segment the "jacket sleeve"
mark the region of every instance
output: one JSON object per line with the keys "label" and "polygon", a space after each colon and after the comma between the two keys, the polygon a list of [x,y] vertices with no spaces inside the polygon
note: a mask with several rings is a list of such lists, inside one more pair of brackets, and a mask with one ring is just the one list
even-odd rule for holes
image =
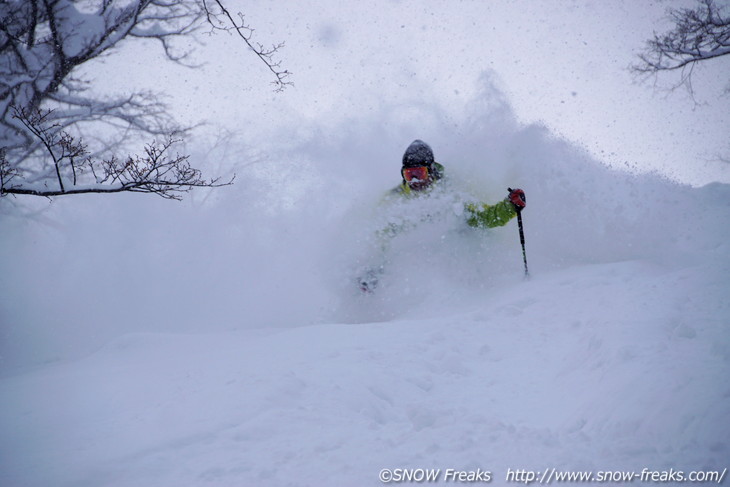
{"label": "jacket sleeve", "polygon": [[506,199],[493,205],[489,205],[482,203],[469,203],[465,205],[465,214],[468,224],[473,227],[490,228],[504,225],[516,216],[517,212],[513,204]]}

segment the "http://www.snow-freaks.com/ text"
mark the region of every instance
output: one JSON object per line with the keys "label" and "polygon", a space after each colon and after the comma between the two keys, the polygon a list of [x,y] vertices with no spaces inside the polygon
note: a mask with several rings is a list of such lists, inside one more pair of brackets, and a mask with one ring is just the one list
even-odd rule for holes
{"label": "http://www.snow-freaks.com/ text", "polygon": [[[618,470],[606,471],[565,471],[554,468],[547,468],[543,470],[508,469],[502,478],[505,482],[529,485],[533,483],[541,484],[562,483],[631,483],[635,482],[656,483],[708,483],[721,484],[724,480],[727,472],[727,468],[721,471],[701,470],[696,471],[670,470],[654,470],[647,468],[637,471],[622,471]],[[383,484],[394,483],[491,483],[495,478],[493,471],[480,469],[465,470],[450,468],[443,469],[427,468],[385,468],[379,471],[379,479]]]}

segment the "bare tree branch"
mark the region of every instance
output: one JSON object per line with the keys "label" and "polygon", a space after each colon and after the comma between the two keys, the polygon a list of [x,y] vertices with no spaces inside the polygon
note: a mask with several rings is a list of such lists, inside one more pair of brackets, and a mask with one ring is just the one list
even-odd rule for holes
{"label": "bare tree branch", "polygon": [[[44,189],[46,195],[53,191],[74,195],[79,189],[71,190],[86,164],[75,151],[82,147],[86,158],[112,160],[112,154],[132,138],[147,137],[170,139],[184,135],[191,127],[182,127],[176,123],[158,94],[139,91],[116,97],[101,97],[92,93],[90,83],[79,77],[80,67],[89,61],[112,53],[124,43],[140,40],[158,41],[167,60],[191,68],[189,43],[180,40],[194,39],[193,34],[208,23],[215,30],[236,30],[247,45],[274,75],[277,92],[291,83],[285,79],[290,75],[272,57],[284,44],[265,49],[250,42],[254,31],[241,20],[237,23],[220,0],[214,0],[213,9],[203,0],[0,0],[0,147],[2,151],[2,194],[37,194],[32,190],[21,192],[21,179],[28,187],[42,184],[58,186],[56,190]],[[39,112],[43,114],[41,121],[35,118]],[[87,144],[90,139],[94,146],[90,149]]]}
{"label": "bare tree branch", "polygon": [[[265,48],[262,44],[253,45],[252,40],[254,30],[245,21],[244,15],[238,12],[238,21],[236,21],[220,0],[211,0],[221,12],[215,12],[209,5],[209,0],[202,0],[203,6],[209,23],[214,30],[221,30],[229,32],[233,29],[242,38],[245,43],[259,58],[275,76],[276,80],[272,82],[276,87],[275,91],[281,92],[288,86],[294,85],[288,79],[291,74],[289,71],[281,69],[281,65],[280,61],[275,61],[274,56],[278,51],[284,47],[284,43],[280,43],[269,48]],[[219,19],[219,15],[223,15],[228,21],[226,22]]]}
{"label": "bare tree branch", "polygon": [[120,123],[141,134],[181,130],[158,101],[142,94],[135,94],[126,99],[108,100],[84,94],[86,83],[72,77],[70,73],[86,62],[112,51],[123,40],[137,37],[154,38],[162,43],[167,59],[180,64],[190,52],[177,52],[172,46],[173,40],[191,35],[205,18],[197,1],[183,0],[146,0],[98,2],[96,15],[82,14],[77,3],[70,0],[4,0],[0,6],[0,112],[0,145],[10,149],[23,148],[28,149],[37,140],[15,123],[9,110],[11,106],[34,110],[50,104],[54,109],[54,118],[67,127],[83,121],[102,121],[108,123]]}
{"label": "bare tree branch", "polygon": [[181,194],[197,187],[218,187],[232,184],[235,175],[228,181],[222,182],[218,179],[203,179],[200,171],[190,166],[187,155],[169,155],[172,146],[179,141],[170,137],[159,143],[155,141],[144,147],[144,155],[134,155],[121,160],[113,156],[107,159],[97,160],[89,157],[85,144],[60,129],[59,125],[49,123],[51,111],[28,113],[21,109],[15,109],[15,117],[37,137],[47,152],[52,163],[45,171],[55,173],[58,188],[48,188],[48,178],[42,178],[43,185],[38,187],[13,184],[13,180],[22,175],[18,167],[8,162],[4,152],[0,152],[0,197],[9,194],[43,196],[47,197],[88,193],[112,193],[127,192],[152,193],[167,199],[181,199]]}
{"label": "bare tree branch", "polygon": [[655,75],[664,71],[676,71],[680,73],[679,82],[674,85],[673,89],[684,85],[693,95],[692,76],[696,64],[730,54],[730,15],[727,6],[718,6],[714,0],[698,0],[699,5],[695,8],[670,9],[667,14],[674,25],[674,29],[662,35],[655,33],[653,39],[647,40],[644,52],[638,55],[640,62],[629,67],[633,72],[640,75]]}

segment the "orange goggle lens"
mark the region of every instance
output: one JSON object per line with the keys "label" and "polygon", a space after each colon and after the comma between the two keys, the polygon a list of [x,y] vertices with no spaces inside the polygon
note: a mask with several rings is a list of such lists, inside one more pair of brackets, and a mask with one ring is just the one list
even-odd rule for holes
{"label": "orange goggle lens", "polygon": [[418,181],[426,181],[429,176],[428,166],[419,166],[417,167],[409,167],[403,168],[402,173],[403,177],[407,182]]}

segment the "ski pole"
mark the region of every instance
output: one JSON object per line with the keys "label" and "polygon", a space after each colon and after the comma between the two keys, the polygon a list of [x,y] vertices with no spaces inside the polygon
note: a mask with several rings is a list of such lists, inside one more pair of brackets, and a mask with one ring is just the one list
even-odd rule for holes
{"label": "ski pole", "polygon": [[[529,275],[527,262],[525,246],[525,240],[522,219],[521,214],[522,208],[516,208],[517,214],[518,226],[521,246],[522,248],[523,259],[525,271],[525,278],[529,278]],[[507,189],[511,193],[513,189],[509,188]]]}

